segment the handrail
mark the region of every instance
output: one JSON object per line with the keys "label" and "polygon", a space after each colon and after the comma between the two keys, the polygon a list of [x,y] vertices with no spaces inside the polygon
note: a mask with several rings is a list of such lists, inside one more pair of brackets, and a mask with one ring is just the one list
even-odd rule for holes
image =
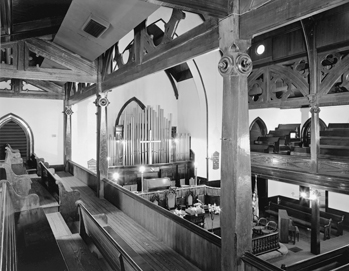
{"label": "handrail", "polygon": [[12,271],[17,270],[16,262],[16,238],[15,231],[14,214],[14,210],[10,196],[8,186],[9,184],[7,180],[1,180],[1,187],[0,212],[0,230],[1,234],[0,245],[0,266],[1,270],[10,270]]}
{"label": "handrail", "polygon": [[[86,225],[82,214],[81,213],[81,209],[87,215],[90,220],[92,220],[95,225],[99,228],[101,228],[101,233],[102,233],[104,237],[106,237],[110,244],[119,252],[120,256],[118,256],[120,262],[121,270],[123,271],[123,265],[124,260],[134,269],[132,270],[141,271],[145,270],[147,271],[151,271],[153,270],[147,263],[143,261],[144,266],[141,267],[137,262],[133,260],[133,259],[116,241],[113,237],[112,234],[116,233],[109,227],[103,227],[96,219],[87,209],[84,204],[81,200],[77,200],[76,204],[79,208],[80,220],[81,218],[80,224]],[[115,257],[111,257],[114,259],[108,259],[109,255],[107,254],[108,255],[103,255],[106,259],[109,262],[115,260]],[[137,253],[133,251],[132,251],[135,255]],[[99,248],[98,244],[94,244],[98,247]],[[116,264],[112,264],[113,267]],[[131,249],[130,246],[129,249]]]}
{"label": "handrail", "polygon": [[245,266],[250,266],[254,267],[253,269],[245,268],[245,270],[252,270],[271,271],[281,271],[283,270],[274,265],[268,262],[261,259],[249,252],[245,252],[242,256],[241,258],[244,263]]}

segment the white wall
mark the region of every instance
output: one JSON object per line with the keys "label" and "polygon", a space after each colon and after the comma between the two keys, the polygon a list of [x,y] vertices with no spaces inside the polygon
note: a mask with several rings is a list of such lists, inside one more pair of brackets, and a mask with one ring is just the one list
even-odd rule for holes
{"label": "white wall", "polygon": [[328,195],[328,202],[329,208],[331,208],[339,210],[346,212],[349,212],[349,203],[348,205],[349,199],[349,195],[332,192],[329,192]]}
{"label": "white wall", "polygon": [[[208,103],[208,137],[209,135],[208,144],[208,158],[212,157],[212,154],[217,150],[221,156],[221,146],[222,116],[223,79],[223,78],[218,71],[218,63],[220,59],[220,55],[218,51],[214,51],[195,58],[195,61],[198,67],[199,73],[196,69],[194,64],[190,61],[188,63],[191,69],[195,83],[198,89],[199,99],[202,105],[205,101],[203,87],[206,90]],[[208,180],[220,180],[221,172],[221,160],[220,158],[219,169],[214,171],[212,165],[213,165],[212,160],[209,160],[208,167],[209,165],[209,173]],[[201,162],[198,169],[198,175],[206,178],[206,167],[201,170]],[[204,157],[198,159],[202,160],[206,158],[206,152]],[[196,105],[192,103],[194,107]],[[201,79],[202,77],[203,85]]]}
{"label": "white wall", "polygon": [[113,135],[113,129],[115,125],[115,121],[123,105],[131,98],[135,97],[139,100],[146,106],[152,106],[155,110],[158,105],[164,110],[164,115],[167,117],[171,112],[172,116],[172,125],[177,127],[178,123],[177,114],[178,100],[176,100],[172,86],[165,72],[159,72],[131,82],[114,89],[108,94],[108,99],[111,103],[108,107],[108,133]]}
{"label": "white wall", "polygon": [[97,108],[94,102],[97,97],[93,96],[76,104],[72,108],[73,112],[72,117],[72,160],[82,166],[87,168],[87,161],[91,159],[96,159],[97,151],[97,115],[96,117]]}
{"label": "white wall", "polygon": [[277,195],[284,196],[290,198],[299,199],[300,194],[299,193],[299,186],[297,185],[290,184],[272,180],[268,180],[268,197],[279,196]]}
{"label": "white wall", "polygon": [[14,114],[23,119],[29,126],[33,133],[34,141],[34,151],[38,156],[43,158],[51,165],[58,165],[63,164],[63,143],[64,139],[63,122],[63,100],[33,99],[9,98],[0,98],[0,117],[1,117],[10,113]]}

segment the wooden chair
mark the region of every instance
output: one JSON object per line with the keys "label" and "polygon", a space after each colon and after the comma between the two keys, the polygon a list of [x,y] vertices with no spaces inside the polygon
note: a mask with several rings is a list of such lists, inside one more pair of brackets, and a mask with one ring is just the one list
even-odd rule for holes
{"label": "wooden chair", "polygon": [[277,231],[277,223],[273,221],[269,221],[266,225],[264,229],[262,229],[262,233],[265,234],[269,234],[274,232]]}
{"label": "wooden chair", "polygon": [[159,198],[159,194],[157,193],[155,194],[153,194],[150,199],[150,201],[156,205],[159,205],[159,200],[160,202]]}
{"label": "wooden chair", "polygon": [[257,226],[266,226],[268,222],[268,220],[266,218],[262,217],[260,218],[259,218],[257,222]]}
{"label": "wooden chair", "polygon": [[290,239],[293,243],[294,245],[296,242],[296,238],[298,242],[299,240],[299,228],[296,226],[294,226],[293,222],[290,218],[289,225],[289,235]]}
{"label": "wooden chair", "polygon": [[187,194],[186,199],[186,203],[187,207],[192,206],[194,201],[193,192],[191,191],[190,190]]}
{"label": "wooden chair", "polygon": [[176,205],[176,191],[173,189],[169,189],[166,194],[165,199],[166,197],[166,205],[168,210],[174,209]]}
{"label": "wooden chair", "polygon": [[265,218],[262,217],[258,219],[257,223],[253,228],[253,232],[258,235],[262,235],[263,234],[262,230],[265,228],[268,222],[269,221]]}

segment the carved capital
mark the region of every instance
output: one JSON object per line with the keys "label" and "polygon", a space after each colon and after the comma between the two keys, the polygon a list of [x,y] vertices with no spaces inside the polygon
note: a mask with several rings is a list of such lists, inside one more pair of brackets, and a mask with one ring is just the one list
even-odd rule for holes
{"label": "carved capital", "polygon": [[65,109],[63,113],[64,113],[68,116],[71,116],[74,112],[72,110],[71,106],[65,106]]}
{"label": "carved capital", "polygon": [[97,105],[95,106],[103,107],[107,107],[110,103],[107,97],[107,94],[105,93],[99,93],[94,103]]}
{"label": "carved capital", "polygon": [[318,95],[316,94],[310,94],[306,97],[308,98],[311,109],[310,110],[311,113],[319,113],[320,111],[320,109],[318,103]]}
{"label": "carved capital", "polygon": [[319,113],[321,111],[319,106],[317,105],[315,105],[311,107],[310,112],[313,113]]}
{"label": "carved capital", "polygon": [[237,75],[244,76],[248,76],[252,71],[253,66],[252,61],[249,55],[241,51],[240,48],[244,48],[247,47],[247,41],[237,41],[225,51],[223,56],[219,62],[218,67],[219,71],[222,76],[239,76]]}

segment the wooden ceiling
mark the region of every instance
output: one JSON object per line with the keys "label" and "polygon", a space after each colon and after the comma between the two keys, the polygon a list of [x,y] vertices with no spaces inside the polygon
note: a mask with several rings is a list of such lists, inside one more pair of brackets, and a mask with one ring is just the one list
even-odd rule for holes
{"label": "wooden ceiling", "polygon": [[[172,67],[196,56],[218,48],[218,21],[224,18],[233,12],[233,0],[218,0],[214,1],[200,0],[122,0],[118,1],[104,0],[0,0],[1,8],[1,40],[3,48],[13,42],[36,38],[44,39],[48,42],[44,48],[35,47],[30,57],[32,62],[37,61],[41,67],[51,68],[64,67],[65,71],[61,71],[61,75],[48,81],[61,81],[60,85],[68,80],[79,82],[90,78],[87,74],[80,73],[76,78],[65,69],[72,69],[66,66],[67,62],[60,57],[59,61],[53,61],[55,57],[47,57],[43,60],[37,59],[37,51],[44,50],[46,55],[53,48],[61,52],[71,52],[65,57],[70,58],[78,56],[85,61],[93,61],[145,19],[160,6],[175,8],[200,14],[207,22],[165,45],[160,45],[152,55],[141,63],[127,68],[127,73],[133,76],[125,76],[125,71],[119,71],[108,75],[103,83],[103,87],[108,89],[154,72]],[[251,38],[329,9],[348,3],[349,0],[311,0],[305,1],[283,0],[241,0],[239,11],[240,25],[240,36],[243,40]],[[81,30],[82,26],[91,15],[101,19],[110,25],[107,31],[98,39],[84,35]],[[30,72],[19,71],[17,66],[16,79],[41,80],[47,81],[52,71],[44,73],[43,69],[38,69],[31,68]],[[14,67],[8,68],[0,65],[1,71],[0,77],[1,81],[11,78],[11,71]],[[36,42],[32,39],[24,44]],[[91,76],[90,82],[95,81]]]}

